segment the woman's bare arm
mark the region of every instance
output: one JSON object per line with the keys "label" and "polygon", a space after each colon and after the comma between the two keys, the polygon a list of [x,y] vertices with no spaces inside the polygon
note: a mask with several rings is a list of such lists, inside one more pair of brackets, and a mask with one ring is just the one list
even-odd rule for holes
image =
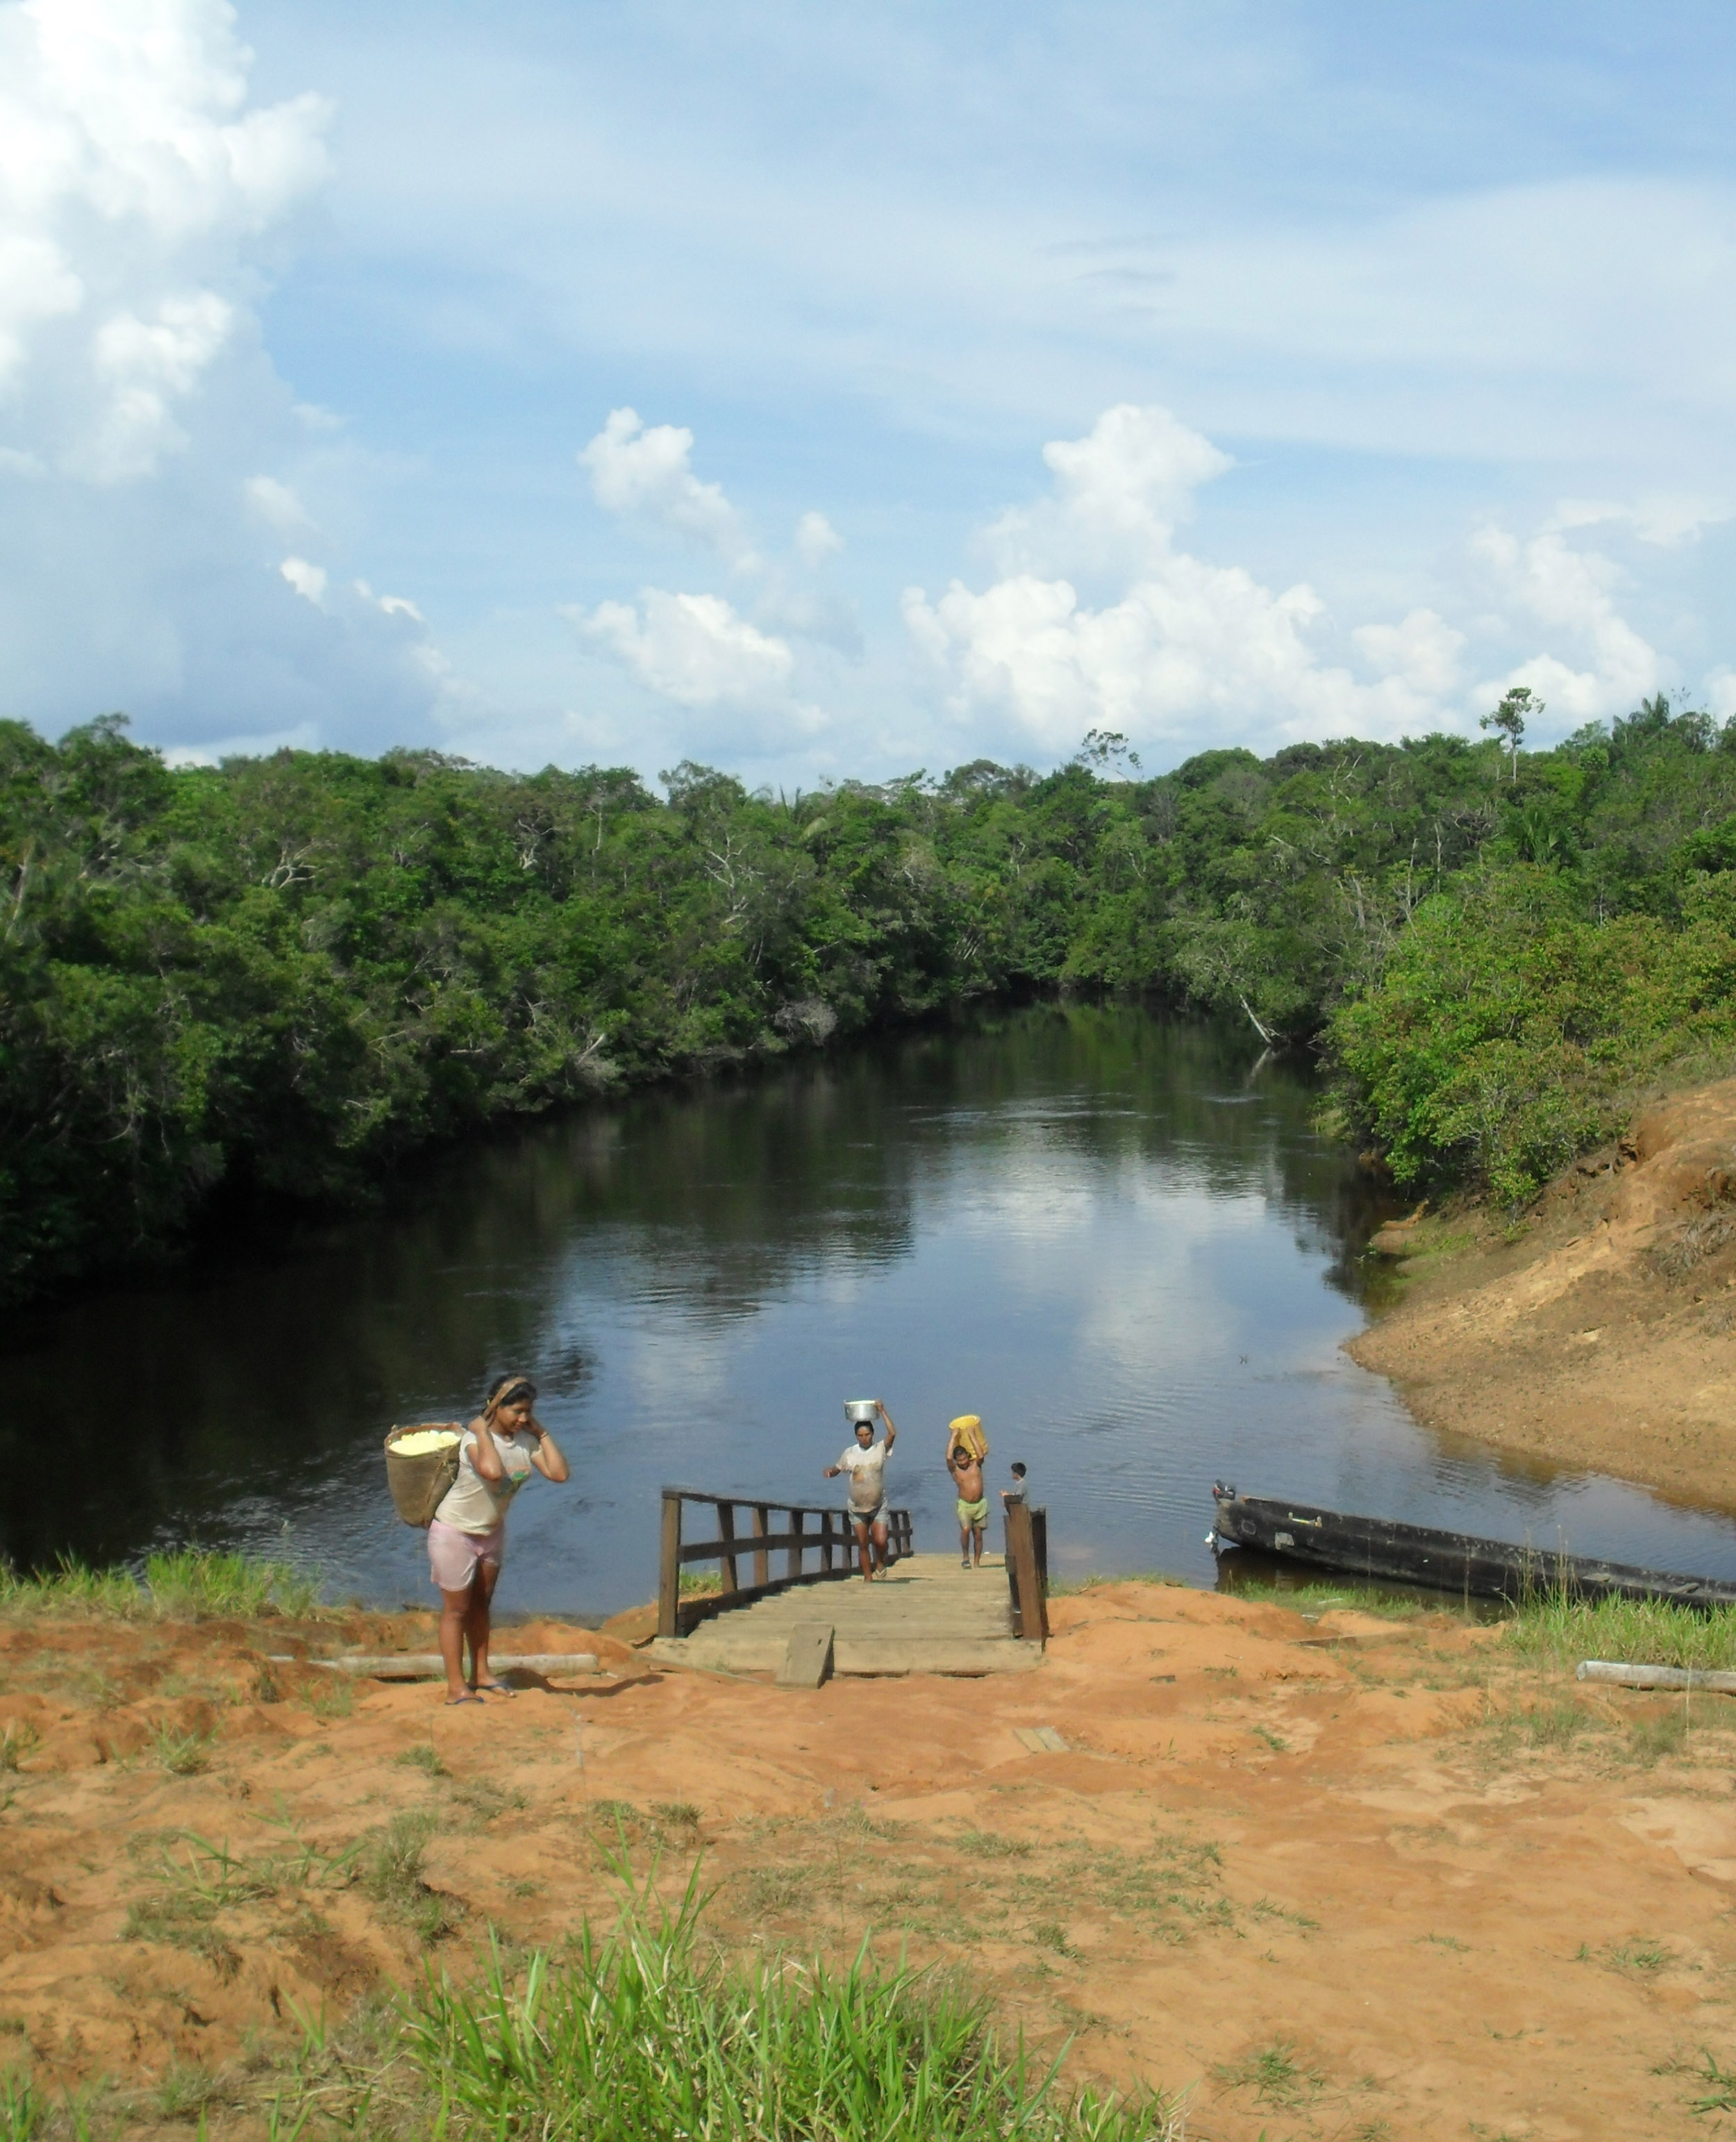
{"label": "woman's bare arm", "polygon": [[471,1424],[476,1446],[471,1461],[476,1474],[486,1482],[496,1483],[504,1478],[505,1468],[486,1415],[478,1415]]}
{"label": "woman's bare arm", "polygon": [[531,1455],[531,1463],[551,1483],[558,1484],[566,1482],[570,1476],[568,1463],[550,1431],[533,1417],[526,1424],[539,1439],[538,1448]]}

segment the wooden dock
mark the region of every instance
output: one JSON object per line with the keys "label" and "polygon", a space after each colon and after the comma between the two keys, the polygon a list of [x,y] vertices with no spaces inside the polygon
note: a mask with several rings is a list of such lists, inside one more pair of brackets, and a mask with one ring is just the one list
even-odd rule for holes
{"label": "wooden dock", "polygon": [[841,1574],[798,1583],[712,1614],[686,1636],[658,1637],[651,1655],[659,1663],[746,1674],[782,1675],[787,1661],[806,1647],[799,1632],[831,1630],[830,1671],[840,1676],[892,1676],[915,1673],[973,1676],[1033,1670],[1043,1661],[1041,1641],[1021,1641],[1016,1635],[1004,1559],[988,1556],[980,1569],[965,1570],[955,1555],[915,1554],[902,1559],[874,1583]]}

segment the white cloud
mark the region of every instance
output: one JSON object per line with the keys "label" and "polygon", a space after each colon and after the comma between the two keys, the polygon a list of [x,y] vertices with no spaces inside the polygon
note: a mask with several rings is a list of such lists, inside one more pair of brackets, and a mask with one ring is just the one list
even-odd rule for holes
{"label": "white cloud", "polygon": [[1408,613],[1397,626],[1374,624],[1355,628],[1349,636],[1369,668],[1380,676],[1399,679],[1423,694],[1443,698],[1454,691],[1459,679],[1459,655],[1467,635],[1448,624],[1432,610],[1421,607]]}
{"label": "white cloud", "polygon": [[737,614],[728,602],[715,595],[674,593],[652,588],[641,591],[642,610],[629,604],[608,600],[589,610],[572,605],[562,610],[585,639],[598,646],[653,693],[688,708],[708,707],[721,702],[760,703],[785,699],[794,665],[792,651],[786,641],[762,633]]}
{"label": "white cloud", "polygon": [[268,476],[258,475],[248,479],[243,488],[244,499],[254,512],[278,534],[289,537],[318,533],[316,526],[293,486]]}
{"label": "white cloud", "polygon": [[718,484],[701,482],[692,472],[690,460],[694,436],[687,427],[663,425],[646,428],[635,410],[624,407],[611,412],[604,427],[578,454],[578,461],[589,471],[593,496],[607,511],[653,521],[705,545],[732,566],[747,569],[757,563],[752,545],[737,513]]}
{"label": "white cloud", "polygon": [[1722,721],[1736,718],[1736,669],[1721,667],[1710,674],[1706,679],[1703,690],[1707,709]]}
{"label": "white cloud", "polygon": [[329,106],[309,95],[264,110],[245,112],[247,59],[225,0],[27,0],[0,7],[0,383],[9,403],[0,419],[22,420],[62,468],[81,480],[106,485],[141,479],[188,441],[178,417],[234,338],[250,294],[244,268],[247,244],[279,221],[325,176]]}
{"label": "white cloud", "polygon": [[408,598],[392,595],[376,595],[366,580],[357,580],[352,583],[353,592],[387,617],[402,616],[419,624],[426,623],[422,612],[415,602]]}
{"label": "white cloud", "polygon": [[[1618,569],[1599,552],[1574,548],[1566,531],[1619,520],[1656,540],[1689,524],[1680,501],[1625,509],[1564,503],[1528,541],[1495,527],[1477,531],[1468,555],[1479,614],[1461,627],[1431,605],[1416,605],[1396,624],[1374,620],[1343,631],[1306,581],[1275,592],[1240,566],[1211,564],[1176,546],[1175,529],[1191,514],[1196,491],[1232,465],[1210,442],[1162,409],[1120,405],[1107,412],[1085,439],[1052,442],[1043,454],[1055,480],[1051,496],[1001,514],[982,533],[1002,576],[979,593],[955,580],[939,599],[907,589],[902,607],[911,640],[947,679],[951,713],[966,721],[997,711],[1043,748],[1060,753],[1093,725],[1121,728],[1136,743],[1201,745],[1228,739],[1270,749],[1287,738],[1465,726],[1512,684],[1530,684],[1564,726],[1625,710],[1660,687],[1668,665],[1617,607]],[[1505,659],[1506,673],[1466,691],[1467,652],[1476,639],[1479,667]]]}
{"label": "white cloud", "polygon": [[816,570],[828,556],[843,550],[844,541],[824,514],[811,510],[802,516],[796,526],[794,540],[796,554],[804,565]]}
{"label": "white cloud", "polygon": [[[1384,732],[1416,719],[1429,703],[1416,682],[1451,664],[1456,635],[1424,612],[1375,634],[1361,651],[1383,675],[1374,685],[1359,684],[1345,666],[1324,664],[1310,640],[1324,607],[1306,583],[1274,594],[1241,567],[1211,565],[1173,547],[1174,527],[1191,513],[1196,488],[1230,467],[1230,459],[1161,407],[1109,409],[1085,439],[1051,442],[1043,456],[1056,480],[1052,498],[1002,514],[984,533],[1005,576],[979,595],[956,580],[935,603],[920,589],[906,590],[902,609],[913,639],[950,675],[954,713],[997,706],[1010,713],[1027,734],[1053,752],[1067,748],[1090,726],[1117,727],[1137,740],[1158,742],[1234,723],[1238,739],[1370,727]],[[1070,568],[1121,582],[1119,599],[1093,606],[1082,600]]]}
{"label": "white cloud", "polygon": [[989,546],[1002,571],[1106,570],[1122,575],[1142,566],[1157,566],[1168,556],[1175,526],[1192,515],[1195,491],[1232,467],[1230,458],[1162,407],[1120,404],[1106,411],[1085,439],[1050,442],[1042,453],[1055,481],[1053,498],[1004,513],[985,532]]}
{"label": "white cloud", "polygon": [[1560,534],[1548,529],[1526,543],[1508,531],[1492,526],[1477,532],[1471,547],[1497,599],[1526,621],[1542,624],[1557,645],[1580,657],[1580,667],[1552,648],[1520,661],[1481,687],[1482,697],[1492,702],[1512,686],[1526,686],[1543,698],[1556,718],[1576,723],[1625,712],[1663,686],[1665,665],[1658,654],[1616,610],[1613,590],[1620,577],[1617,567],[1600,554],[1572,550]]}
{"label": "white cloud", "polygon": [[1546,531],[1566,531],[1596,526],[1627,525],[1641,542],[1661,548],[1676,548],[1698,540],[1709,529],[1736,519],[1736,506],[1704,498],[1675,494],[1650,494],[1629,503],[1563,499],[1546,522]]}
{"label": "white cloud", "polygon": [[284,559],[278,567],[282,577],[297,594],[317,607],[323,605],[328,584],[328,575],[325,569],[293,555]]}

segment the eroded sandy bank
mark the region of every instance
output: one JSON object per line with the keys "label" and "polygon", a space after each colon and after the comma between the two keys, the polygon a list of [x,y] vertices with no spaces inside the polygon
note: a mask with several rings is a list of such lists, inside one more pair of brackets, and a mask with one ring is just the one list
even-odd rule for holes
{"label": "eroded sandy bank", "polygon": [[1538,1214],[1510,1231],[1487,1213],[1431,1219],[1383,1236],[1406,1247],[1400,1299],[1349,1346],[1355,1360],[1392,1379],[1421,1420],[1563,1467],[1605,1472],[1692,1502],[1736,1509],[1736,1079],[1685,1093],[1640,1117],[1622,1148],[1590,1157],[1551,1185]]}

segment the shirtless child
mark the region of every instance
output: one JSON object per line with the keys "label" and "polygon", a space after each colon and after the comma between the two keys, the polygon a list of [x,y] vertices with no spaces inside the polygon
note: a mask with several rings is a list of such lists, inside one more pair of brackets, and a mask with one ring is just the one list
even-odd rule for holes
{"label": "shirtless child", "polygon": [[957,1489],[956,1511],[959,1524],[963,1567],[981,1567],[988,1506],[981,1461],[961,1442],[950,1448],[946,1463]]}

